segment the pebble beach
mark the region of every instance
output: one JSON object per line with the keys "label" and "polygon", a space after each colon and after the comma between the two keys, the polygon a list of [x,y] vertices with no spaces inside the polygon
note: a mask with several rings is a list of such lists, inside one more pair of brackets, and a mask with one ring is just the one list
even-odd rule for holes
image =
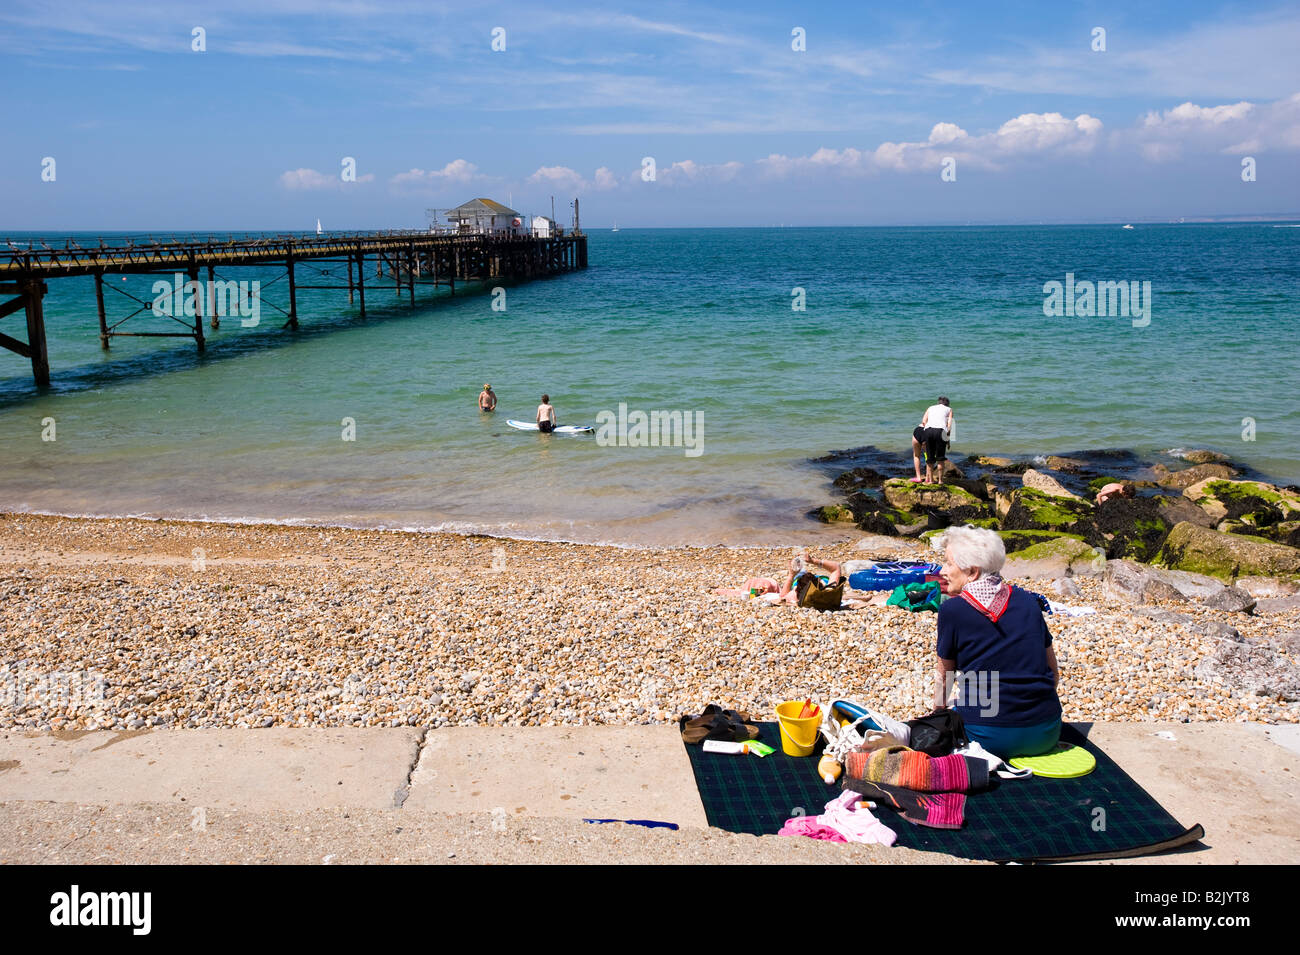
{"label": "pebble beach", "polygon": [[[785,698],[852,696],[903,720],[930,710],[936,618],[892,607],[826,613],[713,597],[710,587],[739,585],[750,573],[777,574],[792,552],[789,548],[631,548],[391,531],[0,514],[0,726],[30,730],[136,730],[152,727],[524,726],[665,723],[715,700],[767,720]],[[1097,608],[1095,616],[1049,618],[1063,672],[1060,692],[1066,721],[1300,721],[1300,703],[1234,690],[1194,672],[1221,641],[1185,621],[1230,623],[1247,643],[1268,643],[1295,664],[1300,609],[1250,615],[1180,605],[1180,623],[1152,619],[1107,596],[1097,578],[1079,577],[1070,604]],[[847,538],[815,552],[836,560],[922,556],[926,545],[900,538],[885,545]],[[1045,593],[1047,581],[1013,581]]]}

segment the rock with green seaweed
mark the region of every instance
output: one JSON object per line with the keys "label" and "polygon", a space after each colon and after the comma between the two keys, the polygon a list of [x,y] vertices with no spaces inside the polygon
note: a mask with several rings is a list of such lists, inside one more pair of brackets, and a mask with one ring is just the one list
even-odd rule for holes
{"label": "rock with green seaweed", "polygon": [[1074,498],[1053,497],[1032,489],[1022,487],[1010,493],[1002,523],[1003,530],[1048,530],[1080,534],[1087,529],[1087,522],[1093,511],[1091,504]]}
{"label": "rock with green seaweed", "polygon": [[1170,531],[1158,556],[1158,563],[1164,566],[1213,576],[1230,581],[1240,576],[1274,577],[1290,580],[1300,580],[1300,550],[1259,537],[1224,533],[1185,522],[1177,525]]}

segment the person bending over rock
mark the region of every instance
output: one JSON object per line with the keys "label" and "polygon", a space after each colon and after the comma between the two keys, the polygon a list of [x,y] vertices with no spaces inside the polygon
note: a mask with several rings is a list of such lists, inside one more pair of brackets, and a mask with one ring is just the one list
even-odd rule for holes
{"label": "person bending over rock", "polygon": [[1059,742],[1062,710],[1058,695],[1059,667],[1040,605],[1033,594],[1007,584],[999,575],[1007,557],[1002,539],[994,531],[967,526],[949,528],[938,540],[945,556],[940,573],[940,588],[951,597],[939,606],[934,698],[936,711],[947,707],[950,674],[960,670],[958,703],[954,708],[964,721],[969,738],[1003,759],[1044,754]]}

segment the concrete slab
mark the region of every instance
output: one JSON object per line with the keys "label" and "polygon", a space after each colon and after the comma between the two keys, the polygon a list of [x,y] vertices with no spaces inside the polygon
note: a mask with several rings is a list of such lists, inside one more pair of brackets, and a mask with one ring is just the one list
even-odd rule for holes
{"label": "concrete slab", "polygon": [[704,828],[707,822],[680,734],[675,725],[659,726],[529,727],[506,730],[487,727],[448,727],[429,731],[404,809],[455,812],[490,812],[503,809],[506,817],[531,817],[648,819]]}
{"label": "concrete slab", "polygon": [[[1076,727],[1097,744],[1184,826],[1202,824],[1207,833],[1200,847],[1120,862],[1128,864],[1294,864],[1300,861],[1300,755],[1268,740],[1256,725],[1217,723],[1075,723]],[[1174,734],[1173,741],[1155,735],[1161,731]]]}
{"label": "concrete slab", "polygon": [[399,803],[417,752],[421,732],[418,728],[272,729],[257,730],[224,729],[112,732],[0,733],[0,801],[41,800],[102,805],[173,802],[194,806],[271,810],[325,807],[391,808]]}
{"label": "concrete slab", "polygon": [[1252,730],[1261,734],[1272,742],[1284,747],[1292,752],[1300,754],[1300,725],[1294,724],[1286,724],[1270,725],[1251,723],[1245,725]]}

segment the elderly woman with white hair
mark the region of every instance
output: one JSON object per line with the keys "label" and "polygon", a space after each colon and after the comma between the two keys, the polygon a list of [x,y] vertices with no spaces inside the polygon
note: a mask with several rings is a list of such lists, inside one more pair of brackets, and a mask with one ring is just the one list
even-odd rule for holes
{"label": "elderly woman with white hair", "polygon": [[940,586],[952,599],[945,600],[939,608],[935,694],[935,709],[946,707],[953,671],[962,671],[956,708],[971,740],[1004,759],[1049,752],[1059,740],[1062,710],[1057,693],[1059,667],[1040,605],[1032,594],[1007,584],[999,575],[1006,560],[1005,547],[998,533],[968,526],[948,528],[939,541],[946,557],[940,572]]}

